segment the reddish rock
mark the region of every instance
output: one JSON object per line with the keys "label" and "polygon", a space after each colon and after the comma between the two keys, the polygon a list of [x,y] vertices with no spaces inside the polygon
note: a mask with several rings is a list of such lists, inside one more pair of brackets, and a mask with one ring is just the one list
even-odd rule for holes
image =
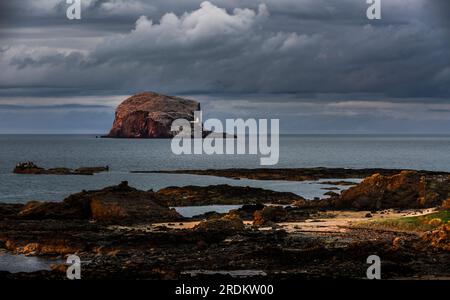
{"label": "reddish rock", "polygon": [[425,233],[422,237],[424,241],[430,243],[432,247],[446,251],[450,251],[450,225],[443,225],[443,226],[433,231]]}
{"label": "reddish rock", "polygon": [[442,206],[442,209],[446,210],[450,210],[450,198],[447,199],[443,202],[441,208]]}
{"label": "reddish rock", "polygon": [[401,173],[391,176],[384,176],[379,174],[375,174],[367,178],[358,185],[342,192],[340,197],[334,201],[336,208],[341,209],[376,210],[391,208],[421,208],[432,207],[441,205],[442,201],[447,198],[450,191],[450,180],[448,176],[425,176],[415,171],[402,171]]}
{"label": "reddish rock", "polygon": [[167,96],[151,92],[146,92],[132,96],[127,99],[118,106],[116,110],[115,119],[111,131],[107,137],[120,138],[169,138],[174,136],[171,130],[171,125],[173,121],[180,118],[185,119],[190,121],[194,121],[194,111],[200,110],[200,104],[196,101],[177,97]]}

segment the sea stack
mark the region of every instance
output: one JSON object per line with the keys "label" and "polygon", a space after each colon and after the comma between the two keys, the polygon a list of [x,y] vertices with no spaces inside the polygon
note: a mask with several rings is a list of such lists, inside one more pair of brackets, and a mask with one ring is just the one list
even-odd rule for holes
{"label": "sea stack", "polygon": [[200,103],[196,101],[178,97],[168,96],[152,92],[144,92],[130,97],[121,103],[116,109],[115,118],[111,131],[106,137],[115,138],[171,138],[175,135],[171,130],[171,125],[174,120],[181,118],[194,122],[194,111],[200,111]]}

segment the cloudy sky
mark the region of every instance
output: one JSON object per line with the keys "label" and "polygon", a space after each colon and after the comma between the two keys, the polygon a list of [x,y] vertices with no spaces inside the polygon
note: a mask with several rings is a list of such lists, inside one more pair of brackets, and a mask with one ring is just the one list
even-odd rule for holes
{"label": "cloudy sky", "polygon": [[382,0],[382,20],[366,19],[366,0],[183,0],[82,0],[82,20],[66,19],[66,0],[1,0],[0,5],[0,133],[105,133],[113,122],[115,106],[130,95],[148,90],[200,100],[206,117],[228,118],[279,118],[282,133],[450,133],[450,0]]}

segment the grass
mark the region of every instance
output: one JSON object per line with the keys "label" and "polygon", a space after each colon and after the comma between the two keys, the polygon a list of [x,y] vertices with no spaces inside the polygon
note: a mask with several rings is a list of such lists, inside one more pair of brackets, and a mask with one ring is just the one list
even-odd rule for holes
{"label": "grass", "polygon": [[412,231],[426,231],[433,230],[442,225],[447,223],[448,224],[450,220],[450,211],[446,210],[444,211],[440,211],[425,215],[421,216],[405,217],[394,218],[388,219],[380,219],[359,223],[358,225],[366,226],[383,229],[394,229]]}

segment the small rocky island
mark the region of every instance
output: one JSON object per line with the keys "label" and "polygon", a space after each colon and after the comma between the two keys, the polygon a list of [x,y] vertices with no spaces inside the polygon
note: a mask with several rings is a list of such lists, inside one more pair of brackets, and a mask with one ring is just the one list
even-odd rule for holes
{"label": "small rocky island", "polygon": [[175,135],[171,130],[171,125],[174,120],[179,119],[185,119],[192,122],[194,121],[194,111],[200,111],[200,103],[196,101],[177,97],[168,96],[152,92],[144,92],[130,97],[121,103],[116,110],[114,123],[110,132],[106,137],[113,138],[171,138]]}
{"label": "small rocky island", "polygon": [[16,164],[15,169],[14,167],[13,173],[17,174],[36,175],[93,175],[97,173],[105,172],[109,171],[109,166],[85,167],[81,167],[76,169],[72,169],[64,167],[51,168],[47,169],[40,167],[33,162],[29,161],[30,162],[23,162]]}

